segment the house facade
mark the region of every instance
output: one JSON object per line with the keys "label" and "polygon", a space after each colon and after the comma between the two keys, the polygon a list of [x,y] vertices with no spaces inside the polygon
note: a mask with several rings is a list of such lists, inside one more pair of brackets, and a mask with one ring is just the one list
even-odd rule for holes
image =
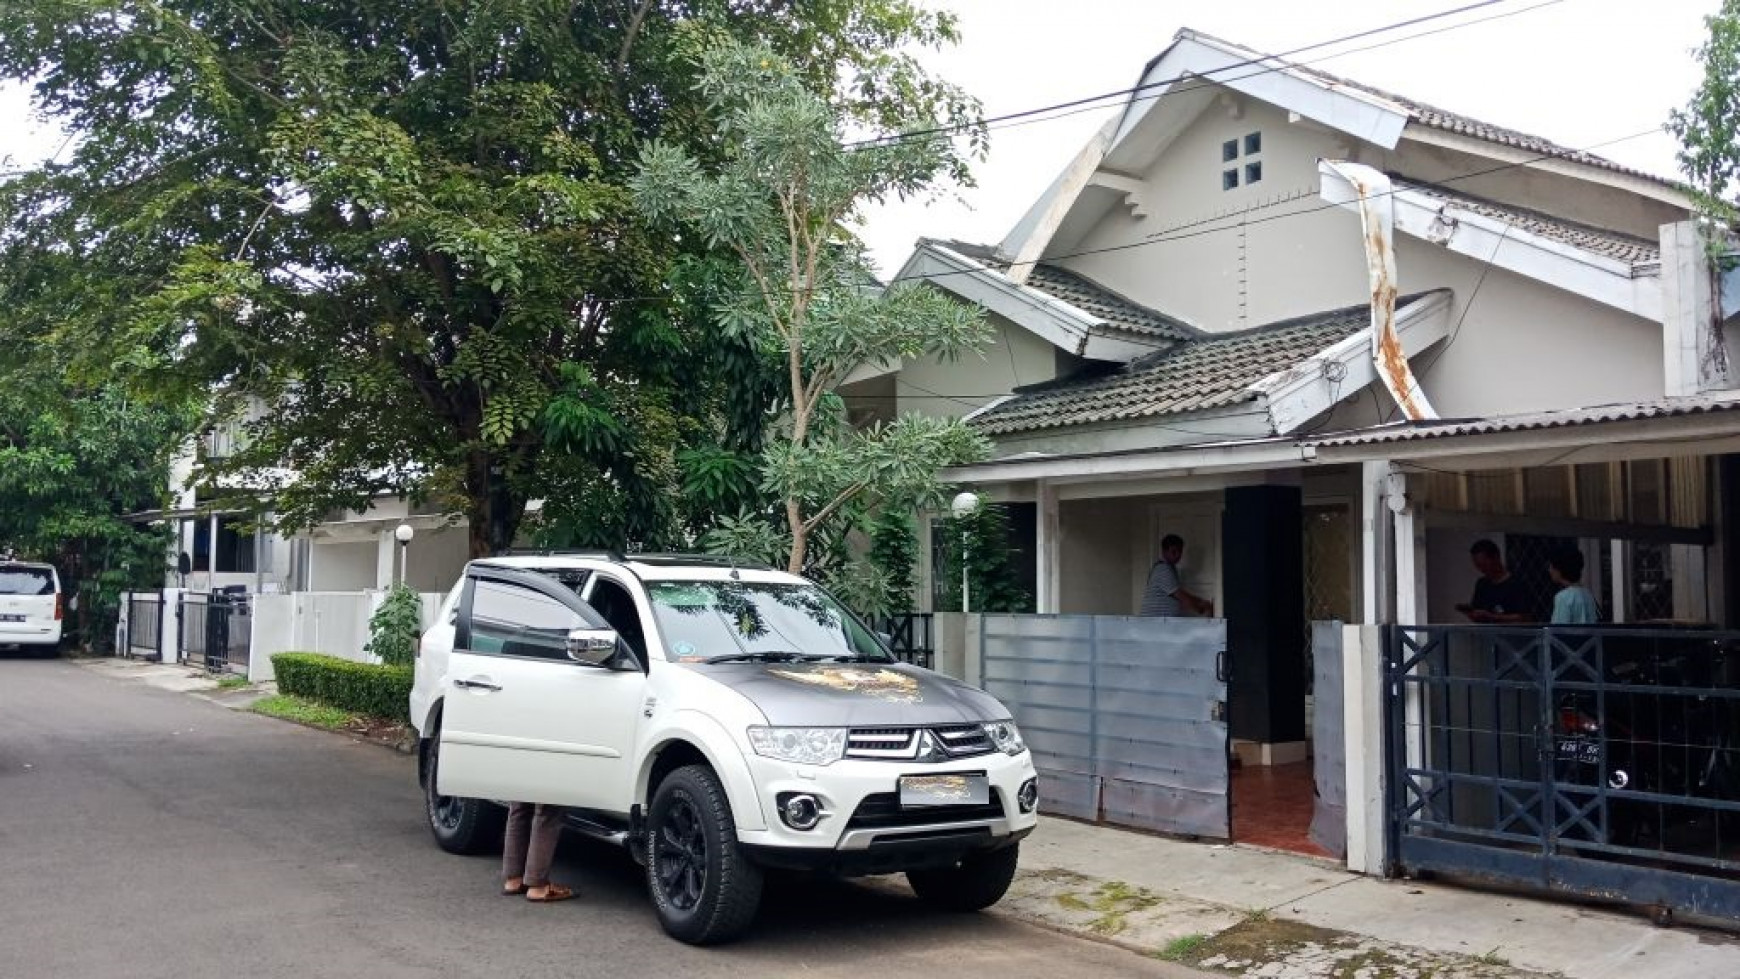
{"label": "house facade", "polygon": [[[948,473],[1031,523],[1031,572],[1041,615],[1132,616],[1164,534],[1185,538],[1184,583],[1224,620],[1228,729],[1246,767],[1301,762],[1312,738],[1312,622],[1457,629],[1476,579],[1470,547],[1490,539],[1530,595],[1528,619],[1544,623],[1552,601],[1547,556],[1575,549],[1606,624],[1735,627],[1740,407],[1730,366],[1739,352],[1720,275],[1705,258],[1685,192],[1673,183],[1543,139],[1474,120],[1187,30],[1144,69],[1137,92],[1040,196],[1003,242],[920,241],[896,281],[920,281],[984,308],[1000,339],[975,365],[881,364],[850,379],[867,415],[891,396],[895,409],[964,416],[995,444],[992,459]],[[1467,777],[1491,789],[1491,772],[1385,777],[1384,743],[1375,691],[1347,687],[1348,861],[1360,868],[1396,858],[1385,821],[1406,781],[1423,783],[1415,813]],[[1365,649],[1356,631],[1344,667],[1360,679],[1383,674],[1391,647]],[[1409,704],[1407,741],[1473,708]],[[1492,794],[1462,811],[1506,812]],[[1437,756],[1410,740],[1409,762]]]}

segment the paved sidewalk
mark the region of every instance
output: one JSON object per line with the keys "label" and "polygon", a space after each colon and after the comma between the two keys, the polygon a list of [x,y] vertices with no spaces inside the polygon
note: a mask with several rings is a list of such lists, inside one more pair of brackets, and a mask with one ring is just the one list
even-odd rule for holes
{"label": "paved sidewalk", "polygon": [[172,692],[185,693],[238,709],[245,709],[253,702],[277,692],[275,683],[270,682],[229,689],[220,684],[218,677],[200,668],[174,664],[165,664],[118,658],[92,658],[71,660],[77,665],[106,676],[140,683]]}
{"label": "paved sidewalk", "polygon": [[1348,873],[1331,862],[1252,848],[1184,842],[1048,818],[1023,846],[1022,874],[1001,912],[1090,935],[1219,973],[1269,979],[1314,979],[1318,977],[1484,979],[1558,974],[1573,979],[1727,979],[1740,976],[1740,937],[1686,927],[1659,929],[1637,914],[1413,881],[1387,881]]}

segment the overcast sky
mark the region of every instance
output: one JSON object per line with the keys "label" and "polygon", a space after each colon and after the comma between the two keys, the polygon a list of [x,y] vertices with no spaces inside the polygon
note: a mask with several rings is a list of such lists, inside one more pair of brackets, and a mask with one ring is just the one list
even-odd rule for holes
{"label": "overcast sky", "polygon": [[[1497,6],[1341,46],[1386,45],[1333,58],[1335,47],[1298,56],[1323,69],[1484,120],[1582,149],[1657,127],[1686,99],[1699,77],[1691,53],[1704,36],[1702,18],[1720,7],[1717,0],[1509,0]],[[1266,52],[1288,50],[1463,5],[1465,0],[1039,0],[930,0],[959,13],[964,41],[953,49],[924,55],[932,68],[982,98],[988,115],[997,115],[1129,87],[1180,27],[1187,26]],[[994,130],[990,157],[976,167],[978,187],[942,200],[889,205],[869,213],[863,231],[883,274],[895,273],[920,235],[996,243],[1112,110]],[[59,135],[32,124],[22,90],[0,88],[0,160],[27,165],[52,154],[61,143]],[[1674,175],[1674,140],[1660,131],[1594,151],[1637,168]],[[1447,25],[1516,11],[1515,15],[1443,31]],[[1440,33],[1399,40],[1428,30]]]}

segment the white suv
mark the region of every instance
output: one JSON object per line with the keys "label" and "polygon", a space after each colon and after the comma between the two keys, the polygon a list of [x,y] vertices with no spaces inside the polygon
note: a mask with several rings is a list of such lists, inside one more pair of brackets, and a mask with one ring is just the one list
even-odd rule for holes
{"label": "white suv", "polygon": [[1015,875],[1019,842],[1037,824],[1035,767],[1005,707],[980,690],[896,661],[878,639],[822,589],[798,576],[705,557],[553,554],[472,561],[420,645],[410,712],[421,737],[420,772],[429,824],[439,845],[452,852],[477,852],[500,844],[502,810],[491,799],[567,805],[570,827],[626,845],[643,866],[661,923],[671,936],[697,945],[728,940],[749,926],[759,901],[764,868],[793,868],[847,875],[905,872],[920,897],[952,910],[977,910],[999,901]]}
{"label": "white suv", "polygon": [[53,653],[62,640],[64,605],[57,572],[52,565],[0,560],[0,646],[15,645],[40,652]]}

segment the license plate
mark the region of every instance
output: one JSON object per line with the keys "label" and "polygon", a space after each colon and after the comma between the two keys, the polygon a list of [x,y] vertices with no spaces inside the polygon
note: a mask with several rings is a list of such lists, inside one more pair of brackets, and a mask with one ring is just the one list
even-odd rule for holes
{"label": "license plate", "polygon": [[21,614],[0,614],[0,622],[13,623],[20,623],[25,621],[26,617]]}
{"label": "license plate", "polygon": [[1599,740],[1579,738],[1560,738],[1557,744],[1557,756],[1559,760],[1579,763],[1598,764],[1601,756],[1601,744]]}
{"label": "license plate", "polygon": [[902,807],[926,807],[984,805],[989,802],[990,792],[988,776],[981,774],[940,774],[930,775],[902,776],[898,781],[899,800]]}

